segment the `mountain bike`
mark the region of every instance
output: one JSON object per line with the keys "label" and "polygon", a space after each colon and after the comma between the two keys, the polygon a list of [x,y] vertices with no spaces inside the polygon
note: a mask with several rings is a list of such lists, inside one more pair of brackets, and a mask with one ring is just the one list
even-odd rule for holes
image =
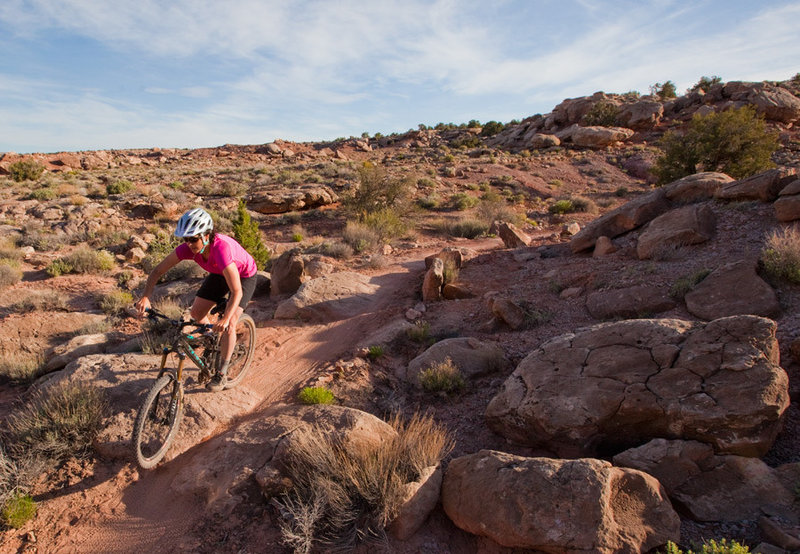
{"label": "mountain bike", "polygon": [[[132,438],[137,464],[144,469],[153,468],[162,460],[175,438],[183,416],[184,400],[184,364],[187,357],[200,369],[197,381],[202,385],[210,380],[213,372],[221,362],[220,347],[221,335],[212,332],[213,325],[198,323],[192,320],[172,319],[152,307],[145,311],[151,321],[161,320],[168,326],[165,335],[167,345],[163,349],[159,372],[141,405],[135,419]],[[256,331],[254,320],[248,314],[241,314],[236,329],[236,343],[227,374],[226,390],[237,386],[243,379],[252,361],[255,349]],[[225,313],[226,299],[212,309],[211,314]],[[173,365],[176,356],[178,365]],[[173,360],[172,364],[168,364],[168,360]]]}

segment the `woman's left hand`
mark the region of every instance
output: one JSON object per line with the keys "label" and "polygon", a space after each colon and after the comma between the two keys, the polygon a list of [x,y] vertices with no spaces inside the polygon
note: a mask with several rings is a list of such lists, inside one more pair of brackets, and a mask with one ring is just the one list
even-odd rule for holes
{"label": "woman's left hand", "polygon": [[226,331],[229,325],[229,322],[227,318],[223,318],[215,323],[213,329],[214,333],[222,333]]}

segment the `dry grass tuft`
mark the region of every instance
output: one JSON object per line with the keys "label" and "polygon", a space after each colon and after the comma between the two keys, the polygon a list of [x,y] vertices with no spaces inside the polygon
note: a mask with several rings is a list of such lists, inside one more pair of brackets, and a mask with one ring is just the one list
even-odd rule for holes
{"label": "dry grass tuft", "polygon": [[794,227],[779,231],[775,231],[767,237],[761,257],[765,272],[772,277],[779,279],[783,279],[792,283],[800,283],[800,230]]}
{"label": "dry grass tuft", "polygon": [[385,528],[397,515],[403,500],[403,485],[418,480],[423,469],[438,464],[454,446],[449,434],[428,416],[416,414],[406,423],[396,416],[390,423],[397,433],[394,438],[385,440],[379,445],[343,446],[318,429],[301,432],[294,436],[288,455],[290,476],[295,486],[278,501],[287,517],[282,526],[283,541],[295,552],[307,553],[316,547],[346,550],[363,541],[385,539]]}

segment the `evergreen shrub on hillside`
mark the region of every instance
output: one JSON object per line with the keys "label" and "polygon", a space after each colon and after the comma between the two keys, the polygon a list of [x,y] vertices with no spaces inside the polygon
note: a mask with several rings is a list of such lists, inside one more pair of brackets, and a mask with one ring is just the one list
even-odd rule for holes
{"label": "evergreen shrub on hillside", "polygon": [[695,115],[684,133],[668,131],[659,142],[664,154],[656,161],[653,170],[661,185],[701,171],[717,171],[726,173],[735,178],[743,178],[773,167],[771,156],[779,146],[777,135],[767,131],[765,122],[750,105],[739,108],[706,115]]}
{"label": "evergreen shrub on hillside", "polygon": [[612,127],[617,125],[617,121],[620,111],[619,107],[608,101],[599,101],[593,105],[591,109],[584,115],[582,121],[585,126],[597,126]]}
{"label": "evergreen shrub on hillside", "polygon": [[259,270],[263,270],[270,257],[270,253],[263,242],[257,221],[252,220],[246,208],[244,200],[240,200],[237,210],[237,215],[233,222],[233,231],[236,239],[251,255],[255,260]]}

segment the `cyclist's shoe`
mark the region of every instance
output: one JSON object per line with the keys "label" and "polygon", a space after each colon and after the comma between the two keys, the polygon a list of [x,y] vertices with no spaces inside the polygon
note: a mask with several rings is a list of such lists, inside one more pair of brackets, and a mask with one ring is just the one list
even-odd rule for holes
{"label": "cyclist's shoe", "polygon": [[216,392],[220,391],[224,389],[227,383],[227,375],[221,372],[217,372],[206,385],[206,387],[209,391]]}

